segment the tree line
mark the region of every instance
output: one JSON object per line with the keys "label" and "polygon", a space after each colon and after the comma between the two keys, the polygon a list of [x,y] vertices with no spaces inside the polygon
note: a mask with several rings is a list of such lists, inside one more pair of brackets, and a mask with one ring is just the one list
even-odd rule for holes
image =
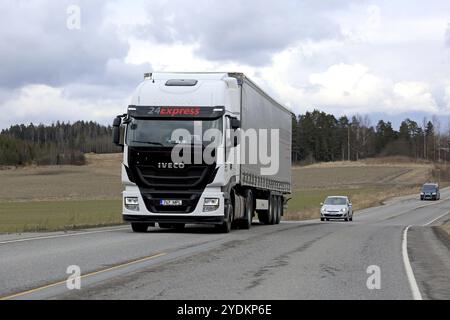
{"label": "tree line", "polygon": [[81,165],[85,164],[85,159],[84,154],[89,152],[100,153],[108,153],[121,152],[121,149],[112,144],[112,126],[104,126],[94,122],[79,121],[72,124],[71,123],[57,122],[47,126],[42,124],[36,125],[32,123],[28,125],[21,124],[12,126],[8,129],[2,130],[0,134],[0,165],[25,165],[29,164],[46,165],[59,165],[66,164]]}
{"label": "tree line", "polygon": [[292,139],[293,162],[342,161],[346,160],[355,161],[365,158],[380,156],[404,156],[412,158],[435,161],[448,160],[449,144],[449,135],[441,133],[441,125],[437,117],[433,117],[431,120],[423,119],[423,123],[419,124],[411,119],[404,120],[401,124],[399,130],[395,130],[389,121],[380,120],[373,126],[368,116],[355,115],[350,119],[345,116],[337,118],[333,115],[316,110],[297,116],[293,116],[292,125],[293,130]]}
{"label": "tree line", "polygon": [[[323,162],[348,160],[353,161],[370,157],[383,156],[406,156],[417,160],[421,159],[434,161],[449,160],[449,134],[443,134],[439,120],[435,116],[430,120],[425,119],[420,124],[408,118],[401,123],[399,130],[395,130],[389,121],[380,120],[373,126],[369,117],[357,115],[350,118],[344,116],[337,118],[331,114],[315,110],[292,118],[292,156],[293,162]],[[15,125],[0,132],[0,165],[25,165],[29,164],[46,165],[57,165],[66,164],[81,165],[85,164],[84,153],[114,153],[123,151],[112,143],[112,127],[101,125],[95,122],[78,121],[74,123],[57,122],[47,126],[42,124]]]}

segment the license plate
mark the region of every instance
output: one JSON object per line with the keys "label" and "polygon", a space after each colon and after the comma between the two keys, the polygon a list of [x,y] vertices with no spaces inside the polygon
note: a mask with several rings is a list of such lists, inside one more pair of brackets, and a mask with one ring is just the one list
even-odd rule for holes
{"label": "license plate", "polygon": [[181,206],[183,205],[182,200],[160,200],[160,205],[163,206]]}

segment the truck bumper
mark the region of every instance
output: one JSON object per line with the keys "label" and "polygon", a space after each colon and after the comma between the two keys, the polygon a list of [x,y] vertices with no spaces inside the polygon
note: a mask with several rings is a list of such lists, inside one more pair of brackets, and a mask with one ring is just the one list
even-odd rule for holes
{"label": "truck bumper", "polygon": [[192,224],[198,224],[219,225],[223,224],[224,220],[224,216],[180,216],[158,215],[154,214],[152,215],[123,215],[124,222],[131,223],[169,223]]}
{"label": "truck bumper", "polygon": [[[128,186],[123,193],[123,200],[127,197],[134,197],[138,198],[139,206],[139,210],[128,210],[123,203],[123,218],[124,222],[133,223],[173,223],[196,224],[206,224],[219,225],[223,223],[226,218],[225,201],[223,193],[220,189],[205,189],[192,213],[170,213],[152,212],[147,208],[140,192],[138,188],[133,186]],[[203,211],[205,198],[219,198],[219,205],[217,209],[213,211]]]}

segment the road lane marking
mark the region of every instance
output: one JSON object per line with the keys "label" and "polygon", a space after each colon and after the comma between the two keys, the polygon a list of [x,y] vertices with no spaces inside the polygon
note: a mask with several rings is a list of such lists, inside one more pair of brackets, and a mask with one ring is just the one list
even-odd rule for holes
{"label": "road lane marking", "polygon": [[402,247],[402,253],[405,269],[414,301],[415,300],[422,300],[422,297],[418,286],[411,266],[408,254],[407,245],[407,235],[408,231],[411,226],[407,226],[409,227],[406,227],[403,234]]}
{"label": "road lane marking", "polygon": [[[81,280],[82,279],[118,269],[153,259],[164,256],[168,253],[163,252],[135,260],[129,262],[104,269],[96,271],[80,276]],[[26,295],[64,284],[66,284],[67,280],[63,280],[58,282],[50,284],[29,290],[4,297],[0,297],[0,300],[9,300],[17,298]]]}
{"label": "road lane marking", "polygon": [[434,205],[440,204],[446,201],[450,200],[450,197],[446,197],[448,198],[441,199],[431,203],[423,205],[420,206],[415,208],[415,209],[413,210],[418,209]]}
{"label": "road lane marking", "polygon": [[[393,219],[398,217],[409,212],[424,208],[435,205],[441,204],[446,201],[450,200],[450,197],[448,197],[440,200],[415,207],[400,212],[400,213],[393,216],[388,219]],[[377,215],[377,211],[380,209],[387,209],[395,203],[391,203],[393,204],[386,204],[379,206],[366,208],[357,211],[364,211],[362,212],[358,212],[357,215],[360,216],[366,216]],[[375,210],[375,212],[372,211]]]}
{"label": "road lane marking", "polygon": [[424,226],[428,226],[430,225],[441,218],[449,214],[450,212],[447,212],[434,219],[426,224],[422,225]]}
{"label": "road lane marking", "polygon": [[123,227],[119,228],[93,231],[79,232],[69,234],[53,235],[49,236],[33,237],[26,238],[1,241],[0,244],[6,244],[24,242],[38,240],[54,239],[57,238],[70,237],[84,235],[103,233],[110,232],[119,231],[128,229],[128,227]]}

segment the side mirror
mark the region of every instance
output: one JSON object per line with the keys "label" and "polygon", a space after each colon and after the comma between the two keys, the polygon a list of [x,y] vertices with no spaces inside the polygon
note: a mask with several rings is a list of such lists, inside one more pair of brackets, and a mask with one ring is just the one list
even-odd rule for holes
{"label": "side mirror", "polygon": [[323,206],[323,202],[322,203],[321,201],[320,206]]}
{"label": "side mirror", "polygon": [[347,204],[351,207],[352,205],[352,203]]}
{"label": "side mirror", "polygon": [[113,143],[118,146],[123,146],[120,141],[121,132],[120,131],[121,127],[122,119],[121,117],[116,117],[113,122]]}
{"label": "side mirror", "polygon": [[241,126],[241,121],[235,118],[230,118],[230,123],[231,129],[236,130],[240,128]]}

